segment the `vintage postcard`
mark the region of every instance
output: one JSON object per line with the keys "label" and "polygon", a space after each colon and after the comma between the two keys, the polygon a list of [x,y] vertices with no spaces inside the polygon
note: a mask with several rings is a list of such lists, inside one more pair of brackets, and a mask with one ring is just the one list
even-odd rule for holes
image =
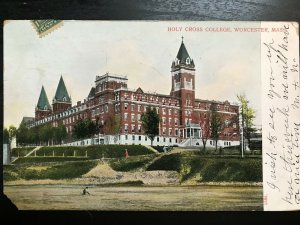
{"label": "vintage postcard", "polygon": [[295,22],[133,21],[107,21],[11,20],[4,23],[4,119],[3,172],[4,192],[20,210],[45,210],[190,211],[234,211],[293,210],[300,209],[299,148],[300,111],[299,56],[299,25]]}

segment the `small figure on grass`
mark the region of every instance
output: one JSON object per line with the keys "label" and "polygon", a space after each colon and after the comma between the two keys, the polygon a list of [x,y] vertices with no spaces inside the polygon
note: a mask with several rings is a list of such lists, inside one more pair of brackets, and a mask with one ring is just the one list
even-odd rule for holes
{"label": "small figure on grass", "polygon": [[129,156],[127,149],[125,149],[125,158],[127,159]]}
{"label": "small figure on grass", "polygon": [[83,190],[82,195],[86,195],[86,194],[90,195],[91,194],[87,191],[88,187],[85,187]]}

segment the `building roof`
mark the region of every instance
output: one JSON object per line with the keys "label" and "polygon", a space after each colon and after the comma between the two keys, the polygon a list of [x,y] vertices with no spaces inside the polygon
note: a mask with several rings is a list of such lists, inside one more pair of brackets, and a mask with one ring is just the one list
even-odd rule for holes
{"label": "building roof", "polygon": [[88,98],[89,99],[95,96],[95,89],[96,91],[95,87],[92,87],[89,93]]}
{"label": "building roof", "polygon": [[54,99],[53,99],[54,101],[65,102],[71,103],[71,99],[68,93],[62,76],[61,76],[55,95]]}
{"label": "building roof", "polygon": [[50,106],[45,90],[43,85],[42,87],[38,101],[37,106],[37,110],[51,110],[51,106]]}
{"label": "building roof", "polygon": [[170,67],[176,67],[183,64],[183,65],[187,65],[189,67],[194,68],[194,63],[193,59],[191,59],[183,41],[183,37],[182,36],[182,41],[178,52],[176,58],[176,60],[172,62],[172,66]]}
{"label": "building roof", "polygon": [[33,122],[34,122],[35,118],[33,117],[28,117],[24,116],[21,122],[22,125],[22,123],[26,125],[27,124]]}
{"label": "building roof", "polygon": [[181,63],[185,63],[187,58],[191,58],[190,57],[184,44],[182,40],[182,42],[181,45],[177,54],[177,57],[175,57],[179,60],[180,60]]}

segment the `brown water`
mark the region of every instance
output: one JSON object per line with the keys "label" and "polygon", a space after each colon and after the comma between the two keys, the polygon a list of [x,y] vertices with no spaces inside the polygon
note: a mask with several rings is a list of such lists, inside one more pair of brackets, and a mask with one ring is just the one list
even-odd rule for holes
{"label": "brown water", "polygon": [[113,210],[156,211],[165,210],[172,211],[176,210],[183,211],[187,210],[198,211],[230,211],[232,210],[239,211],[263,210],[262,199],[262,187],[223,187],[219,186],[167,187],[92,187],[88,189],[91,195],[81,195],[83,187],[74,185],[35,185],[33,186],[4,186],[4,192],[19,209],[24,210]]}

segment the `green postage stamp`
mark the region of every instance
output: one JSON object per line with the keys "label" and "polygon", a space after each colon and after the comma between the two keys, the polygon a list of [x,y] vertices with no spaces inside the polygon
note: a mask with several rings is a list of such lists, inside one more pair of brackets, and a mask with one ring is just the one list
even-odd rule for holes
{"label": "green postage stamp", "polygon": [[39,36],[39,37],[43,37],[49,33],[63,25],[63,21],[61,20],[52,20],[48,19],[50,20],[32,20],[32,23]]}

